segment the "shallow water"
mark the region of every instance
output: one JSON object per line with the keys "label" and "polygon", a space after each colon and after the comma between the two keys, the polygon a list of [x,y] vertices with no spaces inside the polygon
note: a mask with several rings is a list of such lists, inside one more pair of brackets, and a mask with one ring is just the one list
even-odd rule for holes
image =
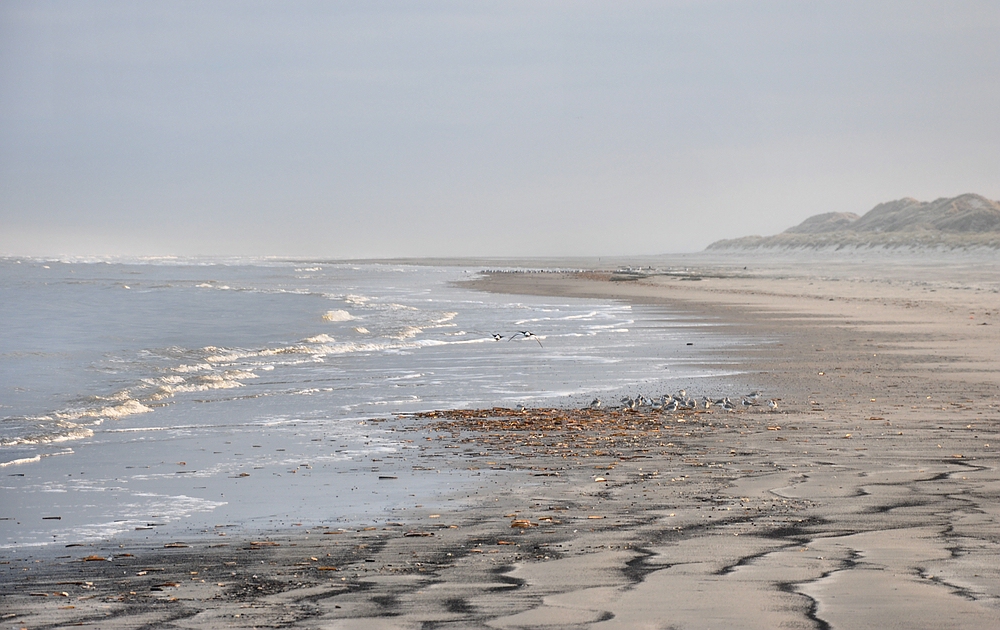
{"label": "shallow water", "polygon": [[[167,537],[183,530],[221,524],[263,529],[297,523],[358,523],[405,517],[407,510],[473,495],[502,480],[503,471],[456,471],[427,464],[415,438],[368,419],[427,409],[493,406],[585,405],[595,396],[613,401],[623,394],[656,394],[696,388],[727,370],[705,367],[707,354],[738,342],[717,332],[711,322],[692,321],[663,309],[596,300],[491,295],[451,286],[476,269],[320,262],[159,260],[153,261],[57,261],[1,259],[0,268],[0,545],[10,547],[69,543],[113,536]],[[536,339],[515,336],[521,330],[534,332]]]}

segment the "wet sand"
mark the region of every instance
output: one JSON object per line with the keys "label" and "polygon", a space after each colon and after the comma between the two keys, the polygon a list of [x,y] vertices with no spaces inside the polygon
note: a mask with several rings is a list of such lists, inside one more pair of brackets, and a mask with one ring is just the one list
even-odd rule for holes
{"label": "wet sand", "polygon": [[304,628],[858,628],[1000,628],[1000,480],[997,451],[1000,441],[1000,295],[995,266],[933,266],[870,273],[846,264],[836,270],[788,263],[744,270],[741,265],[716,265],[663,274],[578,273],[490,274],[469,283],[470,288],[511,293],[600,297],[668,305],[759,341],[710,358],[743,367],[746,386],[778,401],[777,410],[763,404],[682,412],[594,410],[483,410],[394,419],[400,431],[411,431],[435,466],[496,472],[504,482],[450,511],[419,513],[398,524],[347,531],[316,528],[245,539],[234,532],[208,531],[166,547],[110,544],[68,548],[30,558],[3,559],[2,621],[12,627],[175,628],[291,627]]}

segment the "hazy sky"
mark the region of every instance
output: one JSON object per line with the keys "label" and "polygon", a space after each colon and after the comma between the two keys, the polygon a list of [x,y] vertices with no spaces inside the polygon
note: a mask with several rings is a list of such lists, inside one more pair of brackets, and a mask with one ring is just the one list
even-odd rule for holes
{"label": "hazy sky", "polygon": [[866,211],[879,202],[909,196],[926,200],[973,191],[1000,200],[1000,2],[844,1],[476,2],[111,2],[6,0],[0,4],[0,253],[277,255],[342,257],[437,255],[611,255],[696,251],[718,238],[778,232],[817,212]]}

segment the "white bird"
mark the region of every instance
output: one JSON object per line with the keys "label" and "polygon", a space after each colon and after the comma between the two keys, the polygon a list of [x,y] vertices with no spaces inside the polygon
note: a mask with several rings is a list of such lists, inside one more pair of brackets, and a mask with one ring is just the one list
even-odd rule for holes
{"label": "white bird", "polygon": [[492,333],[492,337],[493,337],[495,341],[499,341],[503,339],[504,337],[505,336],[498,333]]}
{"label": "white bird", "polygon": [[769,400],[768,405],[769,409],[774,410],[778,409],[778,404],[776,400],[772,399],[773,400]]}
{"label": "white bird", "polygon": [[518,331],[517,335],[513,335],[507,339],[511,341],[518,336],[522,336],[527,339],[534,339],[538,343],[540,347],[543,347],[540,341],[535,334],[529,331]]}

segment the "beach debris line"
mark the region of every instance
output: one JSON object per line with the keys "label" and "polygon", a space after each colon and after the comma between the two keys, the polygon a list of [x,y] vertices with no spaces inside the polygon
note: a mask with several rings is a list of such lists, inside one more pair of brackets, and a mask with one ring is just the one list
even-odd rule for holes
{"label": "beach debris line", "polygon": [[[625,398],[620,407],[550,408],[505,408],[444,410],[399,415],[401,419],[433,420],[428,424],[423,423],[410,426],[412,430],[449,434],[456,444],[474,444],[480,447],[468,455],[495,458],[502,452],[514,458],[542,456],[579,457],[612,457],[630,459],[674,454],[679,448],[674,442],[723,427],[737,420],[733,416],[760,408],[750,397],[746,397],[747,404],[734,404],[728,397],[714,400],[705,397],[699,402],[682,390],[676,395],[664,395],[654,399],[643,396]],[[540,472],[546,476],[558,476],[560,467],[547,467],[544,471],[532,470],[533,474]],[[513,468],[525,467],[514,463]]]}

